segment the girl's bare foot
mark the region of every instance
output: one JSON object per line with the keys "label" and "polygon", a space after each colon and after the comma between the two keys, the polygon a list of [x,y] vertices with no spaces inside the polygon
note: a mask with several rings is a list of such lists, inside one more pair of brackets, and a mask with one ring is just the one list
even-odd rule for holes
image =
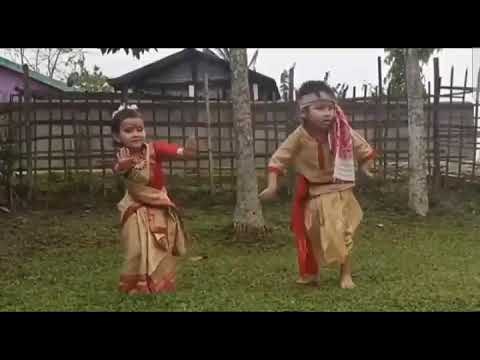
{"label": "girl's bare foot", "polygon": [[314,276],[309,276],[305,277],[301,277],[295,281],[297,282],[295,283],[302,285],[317,285],[318,283],[318,277]]}
{"label": "girl's bare foot", "polygon": [[340,281],[340,287],[343,289],[352,289],[356,287],[351,277],[352,276],[343,276]]}

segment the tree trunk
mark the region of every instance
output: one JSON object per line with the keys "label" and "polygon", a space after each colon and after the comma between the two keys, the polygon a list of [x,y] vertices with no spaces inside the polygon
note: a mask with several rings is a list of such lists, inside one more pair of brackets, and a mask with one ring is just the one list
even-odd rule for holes
{"label": "tree trunk", "polygon": [[236,231],[237,238],[242,238],[249,235],[257,236],[261,234],[265,231],[265,225],[260,202],[258,196],[258,188],[254,155],[254,145],[252,133],[252,127],[250,103],[250,95],[248,77],[247,52],[245,48],[239,49],[231,49],[231,92],[233,107],[234,128],[236,133],[237,187],[237,192],[236,205],[234,215],[234,227]]}
{"label": "tree trunk", "polygon": [[19,49],[20,51],[20,59],[22,66],[25,62],[25,48],[21,48]]}
{"label": "tree trunk", "polygon": [[410,166],[409,173],[409,207],[419,215],[426,216],[429,211],[427,181],[426,158],[425,124],[423,92],[423,88],[421,80],[421,70],[418,57],[417,49],[413,48],[405,49],[408,110],[409,150]]}

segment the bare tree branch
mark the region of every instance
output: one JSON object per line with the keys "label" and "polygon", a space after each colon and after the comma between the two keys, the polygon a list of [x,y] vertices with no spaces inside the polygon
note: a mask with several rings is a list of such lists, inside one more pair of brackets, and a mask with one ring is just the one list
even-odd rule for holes
{"label": "bare tree branch", "polygon": [[52,66],[49,70],[49,77],[52,79],[56,70],[58,62],[59,59],[61,54],[63,53],[63,49],[62,48],[58,48]]}
{"label": "bare tree branch", "polygon": [[28,65],[31,70],[45,75],[52,79],[61,79],[71,72],[76,60],[82,57],[86,49],[80,48],[8,48],[0,51],[6,57],[15,62]]}
{"label": "bare tree branch", "polygon": [[35,62],[35,66],[34,71],[39,72],[40,50],[42,49],[38,48],[36,50]]}

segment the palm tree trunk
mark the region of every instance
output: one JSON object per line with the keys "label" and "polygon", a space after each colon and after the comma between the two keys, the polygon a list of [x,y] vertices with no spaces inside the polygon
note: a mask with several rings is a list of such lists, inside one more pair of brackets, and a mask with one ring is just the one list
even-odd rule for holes
{"label": "palm tree trunk", "polygon": [[237,174],[237,194],[236,205],[234,215],[234,225],[236,232],[237,238],[257,236],[264,233],[265,229],[265,225],[260,202],[258,198],[258,186],[255,165],[250,103],[250,95],[248,79],[247,51],[244,47],[239,49],[231,49],[231,80],[234,126],[236,136],[237,164],[236,168]]}
{"label": "palm tree trunk", "polygon": [[407,94],[408,100],[408,119],[409,141],[409,157],[410,161],[409,178],[409,207],[419,215],[426,216],[429,210],[427,180],[426,159],[425,125],[423,92],[423,88],[421,80],[421,70],[418,55],[418,49],[413,48],[405,49],[406,65]]}

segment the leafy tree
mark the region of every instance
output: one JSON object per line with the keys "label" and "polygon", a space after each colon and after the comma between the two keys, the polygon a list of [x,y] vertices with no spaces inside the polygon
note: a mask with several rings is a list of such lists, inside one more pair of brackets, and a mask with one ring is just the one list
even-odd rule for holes
{"label": "leafy tree", "polygon": [[[385,48],[387,55],[384,61],[390,67],[386,78],[391,89],[391,95],[399,97],[406,97],[407,93],[406,84],[406,73],[405,50],[404,48]],[[417,48],[418,59],[420,64],[420,76],[423,81],[424,77],[421,66],[426,64],[434,53],[442,49],[439,48]]]}

